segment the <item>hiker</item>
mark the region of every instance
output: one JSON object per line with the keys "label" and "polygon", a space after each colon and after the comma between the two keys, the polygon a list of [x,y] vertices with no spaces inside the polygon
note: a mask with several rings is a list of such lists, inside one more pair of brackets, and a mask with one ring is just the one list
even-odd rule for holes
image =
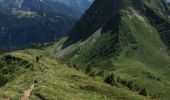
{"label": "hiker", "polygon": [[36,57],[36,62],[39,62],[39,58],[41,57],[37,56]]}
{"label": "hiker", "polygon": [[36,56],[36,62],[40,62],[39,61],[42,56]]}

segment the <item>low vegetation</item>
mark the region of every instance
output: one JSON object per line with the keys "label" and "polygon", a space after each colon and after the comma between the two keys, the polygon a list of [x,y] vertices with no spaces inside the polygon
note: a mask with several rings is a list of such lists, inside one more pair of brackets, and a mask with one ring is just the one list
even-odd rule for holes
{"label": "low vegetation", "polygon": [[[99,76],[94,77],[90,77],[89,75],[92,71],[92,69],[87,67],[86,72],[88,72],[87,75],[83,73],[84,72],[80,70],[78,71],[73,68],[69,68],[69,66],[62,64],[60,64],[56,61],[52,59],[47,56],[48,54],[45,50],[41,50],[29,49],[30,50],[25,50],[13,52],[6,54],[1,58],[0,57],[1,63],[2,64],[6,64],[6,66],[5,67],[1,66],[5,71],[6,67],[8,70],[8,74],[4,74],[3,73],[4,77],[2,77],[1,81],[8,76],[7,81],[4,81],[4,85],[1,85],[0,94],[0,98],[9,98],[13,100],[19,100],[23,95],[24,91],[26,91],[32,84],[36,84],[31,92],[30,99],[33,100],[41,99],[46,100],[54,100],[58,99],[63,100],[63,99],[68,100],[74,100],[78,98],[84,100],[111,100],[119,98],[132,98],[136,100],[143,100],[147,99],[146,97],[138,95],[136,92],[132,92],[127,89],[115,87],[108,84],[103,81],[104,80],[98,77]],[[39,59],[39,62],[36,62],[36,56],[40,56],[39,55],[43,56]],[[98,75],[103,76],[104,71],[99,71]]]}

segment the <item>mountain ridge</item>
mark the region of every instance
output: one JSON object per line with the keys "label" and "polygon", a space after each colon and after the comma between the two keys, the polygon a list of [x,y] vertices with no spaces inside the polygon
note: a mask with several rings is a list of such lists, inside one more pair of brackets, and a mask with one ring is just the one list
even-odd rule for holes
{"label": "mountain ridge", "polygon": [[[87,31],[89,30],[92,31],[89,28],[89,27],[87,27],[79,25],[79,23],[81,23],[81,24],[84,22],[77,22],[75,26],[73,28],[70,33],[70,35],[68,40],[69,42],[69,40],[75,42],[79,41],[75,39],[71,36],[74,34],[76,34],[79,40],[81,39],[80,35],[83,34],[89,34],[89,35],[95,32],[95,31],[96,30],[102,27],[102,26],[108,21],[104,19],[111,19],[109,18],[105,18],[101,19],[101,22],[100,19],[95,19],[95,12],[94,14],[93,12],[94,10],[92,9],[99,7],[101,5],[103,5],[104,6],[104,1],[103,4],[101,4],[99,3],[101,1],[98,1],[98,3],[95,3],[93,4],[91,8],[87,11],[88,13],[88,14],[85,14],[80,20],[81,21],[81,20],[86,22],[85,24],[87,23],[93,27],[90,27],[91,29],[95,29],[91,33]],[[165,0],[157,1],[156,2],[161,4],[163,4],[157,7],[159,8],[156,8],[149,5],[152,5],[153,1],[148,2],[147,0],[139,0],[135,1],[131,0],[125,1],[124,0],[118,1],[114,1],[110,0],[110,2],[113,2],[111,6],[111,3],[110,6],[105,5],[105,7],[103,7],[107,10],[107,8],[111,8],[114,10],[109,10],[111,11],[106,13],[108,14],[112,13],[112,14],[118,10],[119,12],[122,8],[124,4],[126,9],[127,8],[126,6],[132,7],[133,9],[133,7],[137,10],[139,10],[142,14],[142,12],[146,15],[144,12],[148,12],[143,10],[146,10],[142,8],[145,6],[144,5],[146,6],[148,10],[151,9],[158,9],[162,7],[162,5],[165,5],[162,12],[166,13],[166,15],[169,10],[165,2]],[[94,18],[89,19],[91,20],[86,19],[87,17],[87,15],[89,14],[90,15],[91,11],[93,15],[90,17],[93,17],[94,15]],[[103,16],[102,15],[104,14],[97,13],[97,15]],[[116,6],[115,9],[112,7]],[[108,17],[106,14],[105,17]],[[100,11],[100,7],[98,10]],[[72,40],[69,38],[73,38]],[[150,17],[149,15],[146,16]],[[88,37],[87,35],[86,39]],[[148,19],[151,20],[153,19]],[[94,22],[96,21],[97,23]],[[146,3],[148,4],[145,4]],[[115,5],[116,4],[118,5]],[[103,11],[104,13],[104,10]],[[94,28],[95,27],[97,28]],[[79,32],[76,32],[77,31]]]}
{"label": "mountain ridge", "polygon": [[120,100],[124,99],[135,100],[148,100],[152,99],[157,100],[170,100],[170,59],[169,42],[170,26],[169,8],[167,2],[164,0],[106,0],[108,1],[100,0],[95,0],[91,7],[86,12],[75,25],[70,33],[70,34],[56,40],[52,45],[42,46],[36,49],[31,49],[19,50],[7,53],[2,53],[0,56],[0,79],[2,88],[0,90],[0,98],[21,99],[25,94],[29,94],[31,100],[42,99],[47,99],[52,100],[59,99],[63,100],[64,99],[68,100],[72,99],[93,100]]}
{"label": "mountain ridge", "polygon": [[[160,91],[153,88],[155,86],[162,90],[160,94],[156,99],[161,99],[165,96],[164,100],[168,100],[169,96],[168,95],[170,91],[162,86],[169,88],[169,81],[168,74],[170,70],[168,66],[170,65],[169,58],[170,60],[169,51],[169,31],[170,27],[169,14],[168,15],[169,9],[166,0],[110,0],[106,2],[102,0],[96,0],[89,9],[86,13],[75,25],[69,35],[63,38],[57,42],[53,47],[53,51],[51,54],[51,56],[66,63],[66,64],[76,66],[83,70],[90,66],[92,68],[95,70],[103,70],[108,73],[110,72],[114,73],[119,76],[125,78],[129,81],[135,80],[138,84],[144,86],[148,90],[150,95],[158,95]],[[151,79],[147,78],[147,74],[143,75],[143,73],[153,73],[154,76],[159,76],[165,78],[160,78],[162,82],[155,81]],[[167,85],[163,84],[166,80]],[[154,82],[154,86],[151,85]],[[111,9],[109,11],[106,9]]]}

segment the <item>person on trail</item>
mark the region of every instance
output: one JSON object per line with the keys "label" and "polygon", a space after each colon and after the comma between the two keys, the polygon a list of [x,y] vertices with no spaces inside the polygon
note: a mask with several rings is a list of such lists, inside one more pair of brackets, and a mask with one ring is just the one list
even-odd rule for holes
{"label": "person on trail", "polygon": [[36,56],[36,62],[39,62],[41,57],[42,57],[41,54],[40,56]]}
{"label": "person on trail", "polygon": [[41,57],[37,56],[36,57],[36,62],[39,62],[39,58]]}

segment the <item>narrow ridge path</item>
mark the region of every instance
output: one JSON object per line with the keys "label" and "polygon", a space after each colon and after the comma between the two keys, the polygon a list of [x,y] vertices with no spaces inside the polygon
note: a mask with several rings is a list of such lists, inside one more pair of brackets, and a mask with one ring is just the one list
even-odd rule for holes
{"label": "narrow ridge path", "polygon": [[32,85],[28,88],[25,90],[24,90],[22,95],[21,100],[29,100],[31,93],[37,83],[37,80],[34,80]]}
{"label": "narrow ridge path", "polygon": [[3,97],[2,100],[10,100],[10,98],[8,97]]}

